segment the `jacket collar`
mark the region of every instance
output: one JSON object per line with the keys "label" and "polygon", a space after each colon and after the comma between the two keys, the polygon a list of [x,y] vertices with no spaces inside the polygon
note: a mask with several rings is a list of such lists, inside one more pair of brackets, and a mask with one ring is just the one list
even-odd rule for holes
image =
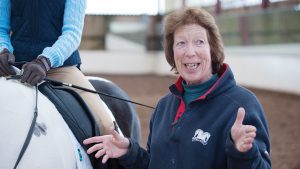
{"label": "jacket collar", "polygon": [[[218,74],[218,79],[212,87],[205,93],[197,99],[196,100],[204,99],[208,97],[207,96],[212,94],[214,90],[215,91],[221,87],[217,87],[220,86],[225,85],[224,88],[231,86],[231,83],[228,84],[224,83],[225,81],[229,79],[233,80],[234,84],[236,84],[235,83],[231,69],[230,69],[228,64],[224,63],[221,68],[220,72]],[[182,85],[182,81],[184,80],[180,75],[179,77],[175,83],[169,87],[170,91],[175,95],[181,98],[184,90]],[[221,88],[223,88],[222,86]],[[230,86],[227,86],[228,85]]]}

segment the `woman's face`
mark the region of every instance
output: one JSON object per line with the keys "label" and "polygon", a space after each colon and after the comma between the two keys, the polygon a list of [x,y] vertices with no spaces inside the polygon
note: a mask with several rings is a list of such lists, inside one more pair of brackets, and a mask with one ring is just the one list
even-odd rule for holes
{"label": "woman's face", "polygon": [[174,42],[173,47],[175,64],[178,72],[187,83],[188,85],[195,84],[200,84],[208,80],[212,77],[212,71],[211,60],[210,47],[208,41],[206,30],[202,26],[195,24],[190,24],[188,25],[184,25],[177,28],[174,33]]}

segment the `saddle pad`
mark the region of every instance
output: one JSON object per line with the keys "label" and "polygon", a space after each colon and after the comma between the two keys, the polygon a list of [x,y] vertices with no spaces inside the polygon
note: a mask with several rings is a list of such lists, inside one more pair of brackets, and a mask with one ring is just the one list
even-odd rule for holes
{"label": "saddle pad", "polygon": [[[100,134],[99,128],[97,126],[95,120],[94,120],[90,111],[86,104],[78,93],[71,89],[67,87],[61,86],[55,86],[50,83],[46,82],[38,86],[40,92],[44,94],[55,106],[67,124],[82,147],[86,150],[90,147],[83,144],[83,140],[87,138],[95,136]],[[89,157],[94,168],[105,168],[103,165],[100,167],[98,162],[96,162],[100,160],[95,160],[94,155],[90,153]]]}

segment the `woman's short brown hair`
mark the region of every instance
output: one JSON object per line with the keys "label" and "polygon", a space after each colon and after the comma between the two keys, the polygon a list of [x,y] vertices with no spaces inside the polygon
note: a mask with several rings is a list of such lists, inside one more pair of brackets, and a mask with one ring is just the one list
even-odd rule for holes
{"label": "woman's short brown hair", "polygon": [[173,47],[174,39],[174,33],[177,28],[184,25],[193,24],[198,24],[206,29],[210,48],[212,63],[212,73],[218,73],[223,63],[224,59],[223,45],[220,33],[216,23],[214,17],[205,10],[200,8],[187,8],[183,9],[179,9],[167,15],[164,20],[164,28],[163,43],[165,54],[166,59],[173,69],[170,70],[175,70],[177,73],[174,57]]}

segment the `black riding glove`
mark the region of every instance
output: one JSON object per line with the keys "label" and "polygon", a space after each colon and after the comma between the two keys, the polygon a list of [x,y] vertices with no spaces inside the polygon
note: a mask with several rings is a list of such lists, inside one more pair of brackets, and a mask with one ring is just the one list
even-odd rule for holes
{"label": "black riding glove", "polygon": [[50,68],[50,64],[51,66],[49,59],[43,56],[39,56],[38,58],[32,61],[27,63],[22,67],[23,71],[23,75],[21,81],[22,83],[26,82],[31,85],[36,85],[36,84],[41,82],[46,76],[48,70],[49,72]]}
{"label": "black riding glove", "polygon": [[4,48],[0,53],[0,77],[2,76],[15,75],[16,73],[11,65],[13,65],[15,61],[15,56],[11,53],[10,53],[8,49]]}

